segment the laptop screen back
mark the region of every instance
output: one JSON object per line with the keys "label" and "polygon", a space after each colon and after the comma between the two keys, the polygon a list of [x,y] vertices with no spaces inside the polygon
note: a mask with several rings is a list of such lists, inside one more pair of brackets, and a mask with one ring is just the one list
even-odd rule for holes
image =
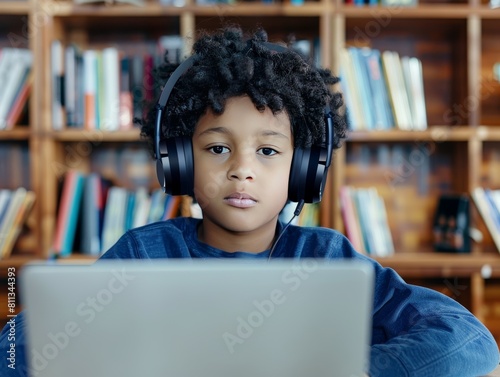
{"label": "laptop screen back", "polygon": [[191,377],[303,377],[362,376],[367,365],[371,326],[373,272],[370,265],[352,261],[321,262],[305,260],[269,262],[156,260],[152,261],[101,261],[91,266],[47,265],[31,265],[24,269],[21,282],[28,327],[30,370],[38,377],[160,376]]}

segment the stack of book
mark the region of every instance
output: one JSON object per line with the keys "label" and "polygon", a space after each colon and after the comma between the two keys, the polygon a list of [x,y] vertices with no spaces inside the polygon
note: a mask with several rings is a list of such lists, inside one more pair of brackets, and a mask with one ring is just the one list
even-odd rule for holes
{"label": "stack of book", "polygon": [[20,120],[26,108],[26,104],[32,87],[32,72],[33,56],[31,50],[18,48],[11,48],[7,47],[0,50],[0,129],[12,129]]}
{"label": "stack of book", "polygon": [[349,186],[343,186],[340,191],[340,197],[341,211],[347,237],[351,242],[356,251],[369,255],[380,257],[386,257],[394,254],[394,247],[392,237],[389,226],[384,201],[378,194],[376,188],[356,188]]}
{"label": "stack of book", "polygon": [[22,187],[15,190],[4,189],[0,190],[0,259],[8,257],[12,253],[15,243],[19,236],[35,202],[35,193]]}
{"label": "stack of book", "polygon": [[144,103],[156,99],[161,89],[153,78],[153,69],[162,62],[167,51],[169,62],[178,63],[181,59],[184,46],[183,40],[179,35],[161,37],[157,42],[138,46],[122,46],[123,48],[112,46],[101,49],[89,49],[83,50],[73,43],[64,47],[60,40],[54,40],[51,45],[52,89],[52,116],[54,129],[60,130],[66,127],[73,127],[94,130],[116,131],[132,128],[134,117],[143,118]]}
{"label": "stack of book", "polygon": [[86,174],[75,170],[69,170],[66,175],[62,184],[53,248],[55,255],[65,257],[77,250],[84,254],[98,256],[111,247],[127,230],[150,223],[167,219],[177,216],[181,203],[182,197],[166,195],[160,188],[149,194],[147,189],[143,187],[133,190],[116,186],[96,173]]}
{"label": "stack of book", "polygon": [[388,129],[417,130],[425,130],[427,126],[427,120],[421,60],[414,57],[400,56],[397,52],[389,51],[381,52],[375,49],[350,47],[340,51],[341,64],[340,68],[341,86],[344,93],[348,114],[349,123],[352,130],[384,130]]}
{"label": "stack of book", "polygon": [[497,249],[500,253],[500,189],[493,190],[480,187],[476,187],[472,192],[472,197],[494,242]]}

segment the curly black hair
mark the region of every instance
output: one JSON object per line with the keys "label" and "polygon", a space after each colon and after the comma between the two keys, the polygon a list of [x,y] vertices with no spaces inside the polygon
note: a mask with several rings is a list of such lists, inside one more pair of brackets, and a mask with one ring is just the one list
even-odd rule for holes
{"label": "curly black hair", "polygon": [[[215,115],[223,113],[226,100],[232,97],[248,95],[259,111],[263,111],[267,106],[274,114],[285,111],[290,119],[295,147],[308,147],[312,145],[320,145],[324,136],[325,125],[324,114],[325,106],[328,104],[333,115],[334,131],[334,148],[339,148],[347,132],[346,118],[343,109],[342,94],[330,91],[329,86],[337,83],[339,79],[333,76],[329,70],[314,67],[304,56],[289,48],[282,52],[270,49],[261,42],[268,42],[267,32],[260,28],[246,41],[240,26],[229,26],[213,34],[205,33],[198,38],[193,47],[195,57],[193,66],[181,76],[170,95],[162,121],[162,138],[181,136],[192,136],[199,118],[210,108]],[[137,122],[142,126],[141,135],[147,139],[152,150],[156,115],[155,107],[152,105],[144,120]],[[169,63],[166,56],[165,61],[155,71],[156,80],[163,86],[177,66]]]}

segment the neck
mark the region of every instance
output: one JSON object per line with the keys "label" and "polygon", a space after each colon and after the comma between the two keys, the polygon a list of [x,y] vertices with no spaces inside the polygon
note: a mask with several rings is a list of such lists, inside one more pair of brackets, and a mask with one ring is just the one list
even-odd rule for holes
{"label": "neck", "polygon": [[223,228],[218,225],[213,223],[209,220],[203,219],[198,231],[198,237],[199,241],[221,250],[228,252],[242,251],[252,253],[258,253],[270,249],[275,238],[276,233],[277,217],[260,228],[250,231],[238,232]]}

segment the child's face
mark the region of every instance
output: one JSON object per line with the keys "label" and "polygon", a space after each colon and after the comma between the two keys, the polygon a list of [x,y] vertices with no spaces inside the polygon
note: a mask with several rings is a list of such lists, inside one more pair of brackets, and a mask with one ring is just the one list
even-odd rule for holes
{"label": "child's face", "polygon": [[194,169],[194,189],[195,195],[202,208],[204,217],[204,225],[214,226],[218,229],[233,232],[255,232],[257,236],[260,230],[275,229],[277,218],[287,199],[288,183],[293,150],[293,142],[289,117],[284,113],[274,115],[268,108],[263,112],[259,112],[249,98],[245,96],[230,98],[226,103],[224,114],[217,116],[209,111],[199,119],[193,137]]}

